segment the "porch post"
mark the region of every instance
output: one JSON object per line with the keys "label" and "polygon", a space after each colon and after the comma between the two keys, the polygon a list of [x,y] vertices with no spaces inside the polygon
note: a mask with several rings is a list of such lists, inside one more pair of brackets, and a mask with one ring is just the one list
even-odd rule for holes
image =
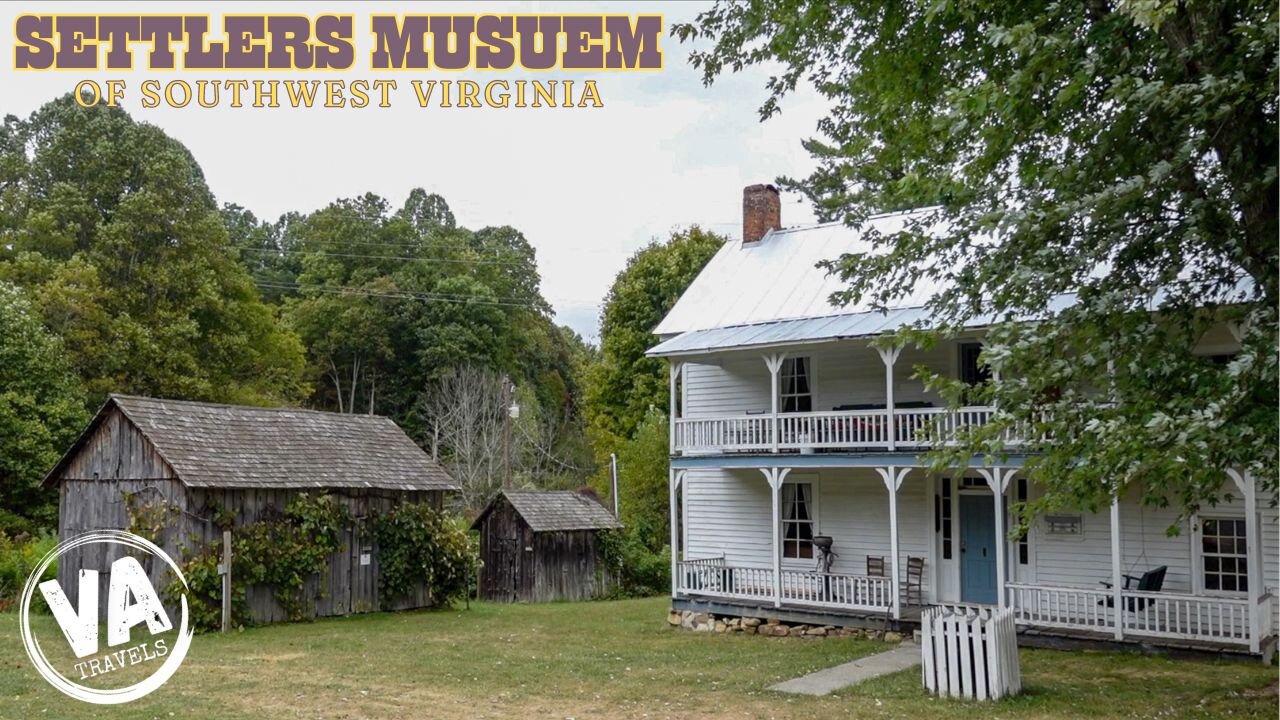
{"label": "porch post", "polygon": [[1243,495],[1245,503],[1247,594],[1248,600],[1249,644],[1250,652],[1257,654],[1260,650],[1260,621],[1258,603],[1262,590],[1260,540],[1257,524],[1256,479],[1250,472],[1228,469],[1228,475]]}
{"label": "porch post", "polygon": [[771,451],[775,453],[779,452],[778,403],[780,391],[779,384],[779,372],[785,359],[785,354],[778,353],[764,356],[765,362],[771,376],[771,406],[770,417]]}
{"label": "porch post", "polygon": [[888,450],[894,452],[896,444],[896,426],[894,420],[894,366],[901,351],[900,345],[889,348],[876,348],[886,368],[886,430]]}
{"label": "porch post", "polygon": [[1110,508],[1110,519],[1112,574],[1112,587],[1114,618],[1114,636],[1116,640],[1123,640],[1123,619],[1122,590],[1123,586],[1122,569],[1122,553],[1120,529],[1120,503],[1119,494],[1121,490],[1117,489]]}
{"label": "porch post", "polygon": [[680,557],[678,553],[679,537],[678,514],[676,501],[678,488],[684,478],[685,471],[672,468],[669,472],[670,537],[672,597],[676,597],[679,587],[678,564]]}
{"label": "porch post", "polygon": [[892,593],[892,617],[899,620],[901,616],[900,571],[898,519],[897,500],[897,492],[910,467],[887,466],[883,468],[877,466],[876,470],[880,475],[885,485],[889,495],[890,544],[892,581],[891,585]]}
{"label": "porch post", "polygon": [[1005,514],[1004,499],[1008,484],[1014,470],[1009,468],[996,467],[989,469],[982,468],[978,471],[984,478],[993,494],[996,543],[995,542],[998,596],[997,604],[1002,610],[1007,604],[1007,592],[1006,585],[1007,577],[1006,558],[1007,532],[1005,528]]}
{"label": "porch post", "polygon": [[680,381],[683,370],[683,363],[672,359],[669,365],[669,419],[670,451],[674,454],[676,450],[677,426],[677,421],[680,415],[678,404],[677,386]]}
{"label": "porch post", "polygon": [[780,490],[786,476],[790,473],[790,468],[760,468],[771,488],[772,524],[773,570],[773,601],[775,607],[780,607],[782,594],[781,567],[781,521]]}

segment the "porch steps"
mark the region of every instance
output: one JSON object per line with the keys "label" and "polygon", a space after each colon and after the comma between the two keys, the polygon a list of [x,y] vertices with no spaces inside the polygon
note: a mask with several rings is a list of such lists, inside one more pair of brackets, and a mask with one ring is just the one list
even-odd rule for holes
{"label": "porch steps", "polygon": [[819,671],[772,686],[770,690],[787,693],[820,696],[878,677],[908,669],[921,663],[921,647],[910,641],[904,641],[891,650],[857,659],[837,666]]}

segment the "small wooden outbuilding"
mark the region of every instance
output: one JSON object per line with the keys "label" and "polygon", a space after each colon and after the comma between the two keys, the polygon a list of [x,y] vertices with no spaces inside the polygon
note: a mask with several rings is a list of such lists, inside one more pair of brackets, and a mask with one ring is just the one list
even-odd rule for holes
{"label": "small wooden outbuilding", "polygon": [[479,598],[503,602],[539,602],[563,600],[586,600],[608,593],[615,579],[603,556],[603,545],[597,532],[623,528],[622,523],[592,496],[575,491],[502,491],[475,520],[472,527],[479,531],[482,563],[478,586]]}
{"label": "small wooden outbuilding", "polygon": [[[406,502],[426,502],[439,510],[445,492],[458,490],[451,478],[390,419],[368,415],[341,414],[298,409],[273,409],[112,395],[44,482],[59,488],[59,538],[64,539],[97,529],[130,529],[130,514],[146,506],[163,509],[163,527],[153,540],[180,564],[193,549],[219,542],[228,519],[232,528],[275,516],[300,492],[331,494],[345,505],[352,519],[341,548],[329,558],[328,571],[310,579],[303,595],[314,617],[430,605],[430,588],[423,585],[406,598],[380,598],[378,555],[370,520],[376,513]],[[77,592],[75,574],[79,566],[104,570],[121,554],[119,548],[94,543],[59,564],[59,582],[69,595]],[[253,622],[272,622],[287,619],[271,588],[251,586],[246,589]],[[161,563],[147,568],[157,589],[169,580]],[[104,603],[108,595],[104,586],[98,594]]]}

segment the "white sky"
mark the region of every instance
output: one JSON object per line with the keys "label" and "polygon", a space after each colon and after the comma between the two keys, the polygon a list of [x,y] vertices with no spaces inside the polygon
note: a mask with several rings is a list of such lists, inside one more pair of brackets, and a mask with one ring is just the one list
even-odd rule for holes
{"label": "white sky", "polygon": [[[599,306],[613,278],[637,247],[694,222],[732,237],[739,236],[742,186],[805,173],[813,166],[799,142],[813,135],[825,105],[812,90],[791,97],[781,115],[761,124],[756,111],[766,95],[767,70],[757,69],[725,77],[708,89],[687,61],[689,47],[666,35],[662,41],[666,69],[659,72],[536,73],[537,79],[596,79],[603,109],[514,109],[418,107],[408,82],[415,79],[532,79],[536,75],[513,72],[370,72],[369,15],[384,13],[665,13],[665,29],[708,6],[700,3],[419,3],[402,1],[369,3],[63,3],[7,4],[0,8],[0,44],[6,57],[0,67],[0,113],[24,116],[84,79],[124,79],[129,85],[124,105],[137,119],[158,125],[192,150],[219,202],[235,202],[270,220],[289,210],[308,212],[343,197],[377,192],[398,208],[413,186],[443,195],[463,226],[510,225],[520,229],[537,249],[543,294],[554,304],[558,320],[596,342]],[[13,71],[14,19],[21,13],[209,13],[215,37],[220,37],[220,15],[238,13],[355,14],[356,68],[345,72],[274,71],[270,72]],[[396,79],[400,85],[389,109],[140,108],[138,86],[146,79]],[[801,197],[783,195],[783,225],[810,223],[814,215]],[[145,48],[136,46],[135,69]]]}

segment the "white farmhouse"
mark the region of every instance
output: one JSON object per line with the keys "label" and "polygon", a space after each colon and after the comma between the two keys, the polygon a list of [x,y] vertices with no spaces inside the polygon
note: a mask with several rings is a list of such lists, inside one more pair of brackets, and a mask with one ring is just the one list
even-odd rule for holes
{"label": "white farmhouse", "polygon": [[[1258,496],[1252,476],[1225,468],[1222,477],[1236,499],[1180,523],[1180,535],[1168,535],[1177,513],[1126,500],[1101,513],[1065,512],[1038,518],[1024,538],[1008,539],[1011,504],[1037,496],[1038,488],[1021,473],[1018,453],[997,467],[976,458],[960,480],[928,474],[918,456],[937,431],[988,421],[991,407],[951,408],[909,376],[917,364],[975,383],[987,373],[977,360],[984,334],[980,326],[931,350],[876,350],[870,340],[922,317],[920,306],[930,287],[886,313],[829,305],[828,296],[842,284],[814,264],[867,248],[857,231],[836,223],[782,230],[777,189],[757,184],[744,190],[743,238],[724,245],[655,330],[661,341],[648,355],[670,359],[671,407],[672,592],[674,609],[832,625],[915,625],[922,607],[938,604],[1012,606],[1023,635],[1176,646],[1242,654],[1269,655],[1278,623],[1271,590],[1278,585],[1277,515],[1272,498]],[[1239,347],[1225,326],[1205,339],[1200,353],[1227,356]],[[889,213],[868,221],[891,233],[904,219]]]}

